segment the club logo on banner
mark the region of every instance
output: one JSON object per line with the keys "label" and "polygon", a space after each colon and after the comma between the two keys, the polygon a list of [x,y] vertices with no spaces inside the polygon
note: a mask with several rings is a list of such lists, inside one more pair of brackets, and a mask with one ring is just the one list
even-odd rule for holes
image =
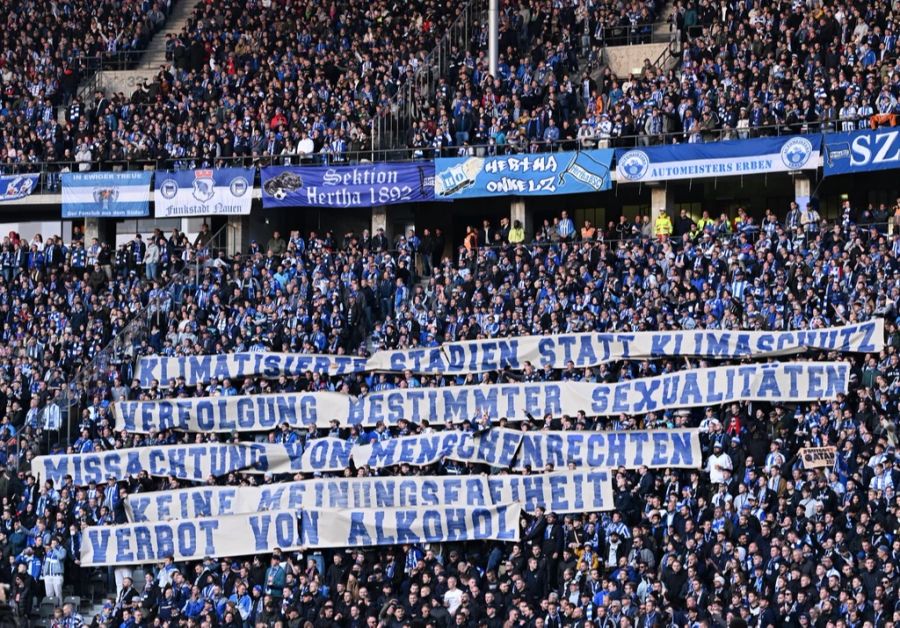
{"label": "club logo on banner", "polygon": [[252,184],[255,170],[251,168],[224,168],[220,169],[203,169],[172,172],[156,171],[156,181],[154,198],[155,206],[155,214],[156,218],[214,215],[246,215],[250,213],[252,201]]}
{"label": "club logo on banner", "polygon": [[894,169],[900,166],[900,130],[893,128],[885,128],[876,130],[862,130],[855,132],[830,134],[825,137],[825,155],[824,176],[888,169]]}
{"label": "club logo on banner", "polygon": [[616,173],[619,182],[642,182],[786,172],[817,168],[822,137],[816,135],[807,137],[775,138],[761,138],[718,142],[706,144],[685,144],[666,146],[657,146],[630,150],[620,149],[616,151]]}
{"label": "club logo on banner", "polygon": [[37,187],[40,175],[38,174],[22,174],[20,175],[0,176],[0,202],[16,200],[27,197],[33,193]]}
{"label": "club logo on banner", "polygon": [[434,200],[434,162],[417,162],[412,163],[386,163],[325,167],[268,167],[262,169],[263,204],[264,208],[281,207],[319,207],[352,208],[407,203]]}
{"label": "club logo on banner", "polygon": [[603,149],[590,151],[498,156],[493,157],[445,158],[436,159],[435,196],[443,198],[470,198],[506,194],[526,196],[568,194],[601,191],[612,188],[609,172],[613,154],[613,150]]}
{"label": "club logo on banner", "polygon": [[149,216],[149,195],[152,171],[129,171],[120,172],[62,173],[62,218],[99,217],[124,218]]}

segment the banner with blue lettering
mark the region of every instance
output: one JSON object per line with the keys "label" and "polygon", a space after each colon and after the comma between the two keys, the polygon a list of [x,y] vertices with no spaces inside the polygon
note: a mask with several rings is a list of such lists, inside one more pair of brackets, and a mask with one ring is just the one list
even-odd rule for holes
{"label": "banner with blue lettering", "polygon": [[255,170],[251,168],[220,168],[177,171],[175,172],[155,171],[155,218],[173,218],[212,215],[250,215]]}
{"label": "banner with blue lettering", "polygon": [[270,552],[276,548],[291,550],[301,548],[297,514],[292,511],[272,511],[261,513],[161,522],[89,527],[83,532],[80,558],[82,566],[89,567],[158,563],[171,556],[176,562],[198,560],[209,558],[246,556]]}
{"label": "banner with blue lettering", "polygon": [[397,509],[301,510],[301,543],[306,548],[352,548],[392,545],[492,540],[517,542],[520,536],[519,521],[522,509],[518,503],[482,507],[453,507],[439,506]]}
{"label": "banner with blue lettering", "polygon": [[143,388],[150,388],[154,381],[167,388],[171,380],[184,378],[186,386],[192,386],[209,382],[211,377],[236,379],[251,376],[258,376],[269,379],[276,379],[283,375],[290,377],[311,372],[325,375],[336,376],[365,371],[368,359],[354,356],[253,352],[173,357],[157,356],[144,356],[138,359],[135,377]]}
{"label": "banner with blue lettering", "polygon": [[173,476],[179,479],[204,483],[210,476],[219,477],[238,471],[253,473],[307,473],[333,471],[342,471],[349,467],[352,445],[343,439],[329,437],[309,441],[305,444],[298,442],[292,444],[250,443],[227,444],[213,443],[122,449],[81,454],[63,454],[35,457],[31,469],[44,480],[51,480],[58,486],[67,475],[71,475],[76,486],[84,486],[92,482],[102,483],[111,477],[117,480],[127,479],[144,470],[152,476],[161,477]]}
{"label": "banner with blue lettering", "polygon": [[625,359],[649,359],[686,356],[712,359],[763,358],[787,355],[810,349],[841,352],[880,352],[884,347],[884,320],[879,318],[862,323],[838,327],[780,332],[703,330],[660,332],[608,333],[581,333],[452,342],[433,348],[376,352],[369,360],[366,369],[400,372],[410,370],[417,373],[459,375],[507,369],[521,370],[527,361],[537,368],[549,366],[555,369],[565,368],[570,361],[579,369]]}
{"label": "banner with blue lettering", "polygon": [[296,393],[118,402],[113,406],[116,428],[136,433],[149,433],[164,429],[194,432],[231,432],[266,431],[284,422],[295,427],[314,425],[326,429],[334,419],[342,427],[356,426],[373,427],[379,422],[394,426],[402,419],[418,424],[427,419],[430,423],[444,424],[486,418],[493,423],[503,418],[515,421],[524,420],[531,416],[573,416],[582,410],[592,415],[640,414],[664,410],[726,403],[742,400],[777,401],[829,399],[848,390],[849,364],[840,362],[790,362],[717,367],[674,372],[658,376],[606,384],[566,381],[402,389],[375,391],[358,397],[331,392]]}
{"label": "banner with blue lettering", "polygon": [[610,169],[613,153],[612,149],[586,150],[588,151],[508,155],[487,157],[449,158],[439,158],[435,160],[435,194],[437,198],[453,199],[483,197],[492,197],[498,195],[529,196],[587,193],[611,189]]}
{"label": "banner with blue lettering", "polygon": [[240,353],[236,354],[174,357],[149,356],[138,359],[136,376],[143,388],[149,388],[154,380],[166,387],[173,378],[184,377],[186,386],[209,383],[210,377],[237,379],[251,375],[274,379],[283,374],[291,376],[311,371],[322,374],[337,375],[368,371],[412,372],[427,374],[461,375],[506,369],[521,370],[527,361],[537,368],[548,366],[557,369],[565,368],[570,361],[579,369],[624,359],[649,359],[686,356],[710,359],[767,358],[802,352],[808,349],[822,351],[876,353],[884,349],[884,320],[879,318],[861,323],[837,327],[779,332],[703,330],[660,332],[579,333],[548,336],[530,336],[453,342],[430,348],[379,351],[369,358],[342,356],[274,353]]}
{"label": "banner with blue lettering", "polygon": [[501,502],[491,499],[487,478],[483,476],[449,476],[381,477],[367,477],[314,479],[255,486],[205,486],[171,491],[129,494],[124,505],[130,522],[142,522],[175,519],[191,519],[275,510],[328,509],[378,509],[429,506],[483,506]]}
{"label": "banner with blue lettering", "polygon": [[39,174],[20,174],[16,175],[8,175],[0,176],[0,202],[16,200],[27,197],[33,193],[37,188],[40,176]]}
{"label": "banner with blue lettering", "polygon": [[617,183],[642,182],[749,175],[817,169],[821,143],[821,135],[762,138],[706,143],[692,143],[616,150],[616,167]]}
{"label": "banner with blue lettering", "polygon": [[62,215],[63,219],[72,218],[95,217],[123,218],[144,217],[149,215],[149,197],[152,171],[123,171],[121,172],[79,172],[65,173],[61,174],[62,192]]}
{"label": "banner with blue lettering", "polygon": [[417,423],[426,420],[443,424],[470,420],[486,414],[494,422],[504,417],[513,420],[525,420],[528,414],[576,415],[577,411],[591,406],[591,384],[537,382],[501,384],[486,386],[451,386],[440,388],[395,389],[371,392],[359,397],[333,392],[296,393],[118,402],[112,407],[117,428],[137,433],[148,433],[162,429],[196,432],[250,432],[268,430],[285,422],[294,427],[315,426],[326,429],[334,419],[343,427],[355,426],[374,427],[380,420],[394,426],[401,418]]}
{"label": "banner with blue lettering", "polygon": [[879,170],[900,168],[900,129],[885,127],[875,130],[862,130],[854,132],[825,135],[824,160],[824,176]]}
{"label": "banner with blue lettering", "polygon": [[531,512],[539,506],[548,511],[554,511],[558,513],[582,513],[615,510],[612,484],[608,471],[599,469],[557,471],[524,475],[491,475],[488,479],[490,494],[494,503],[520,503],[526,511]]}
{"label": "banner with blue lettering", "polygon": [[434,163],[429,161],[415,162],[363,164],[349,166],[267,167],[262,169],[263,208],[289,207],[369,208],[375,205],[387,205],[434,200]]}
{"label": "banner with blue lettering", "polygon": [[698,429],[669,429],[654,431],[601,432],[565,431],[553,432],[545,431],[524,433],[522,445],[514,468],[539,470],[551,465],[557,469],[572,465],[577,468],[601,468],[610,469],[621,467],[635,469],[645,465],[650,468],[699,468],[703,465]]}
{"label": "banner with blue lettering", "polygon": [[368,445],[358,445],[353,449],[352,458],[357,467],[368,466],[375,469],[407,463],[412,466],[426,466],[446,459],[468,463],[486,464],[494,467],[507,468],[511,466],[522,441],[523,432],[500,428],[495,428],[476,432],[451,431],[433,432],[384,440],[377,440]]}
{"label": "banner with blue lettering", "polygon": [[382,509],[433,506],[484,506],[507,503],[521,503],[528,512],[539,506],[562,512],[605,511],[613,508],[612,486],[607,470],[592,469],[588,470],[567,470],[528,475],[376,477],[312,479],[256,486],[206,486],[161,492],[133,493],[126,497],[125,508],[129,521],[134,523],[215,517],[275,510]]}

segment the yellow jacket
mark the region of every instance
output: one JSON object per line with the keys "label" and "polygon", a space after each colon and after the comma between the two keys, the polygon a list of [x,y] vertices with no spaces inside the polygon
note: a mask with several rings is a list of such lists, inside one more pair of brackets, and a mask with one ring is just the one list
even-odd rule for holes
{"label": "yellow jacket", "polygon": [[524,228],[518,228],[512,227],[509,232],[508,239],[511,244],[517,244],[523,242],[525,239],[525,235]]}
{"label": "yellow jacket", "polygon": [[673,224],[668,214],[664,213],[655,220],[655,232],[657,236],[662,235],[671,235],[673,231]]}

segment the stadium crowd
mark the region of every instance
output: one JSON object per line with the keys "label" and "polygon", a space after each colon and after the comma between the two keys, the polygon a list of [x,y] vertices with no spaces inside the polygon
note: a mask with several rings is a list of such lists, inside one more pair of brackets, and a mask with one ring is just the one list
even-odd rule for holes
{"label": "stadium crowd", "polygon": [[[91,151],[96,155],[111,143],[111,136],[121,132],[117,125],[105,120],[111,114],[111,102],[105,98],[90,104],[82,102],[76,94],[80,81],[101,68],[125,69],[133,64],[170,13],[172,3],[166,0],[118,0],[114,2],[91,0],[86,2],[35,0],[10,0],[4,7],[0,32],[0,168],[11,171],[15,165],[26,165],[44,161],[75,161],[79,153]],[[65,122],[58,121],[57,107],[67,107]]]}
{"label": "stadium crowd", "polygon": [[[405,89],[460,11],[460,5],[423,0],[400,7],[387,1],[334,3],[327,8],[300,1],[255,0],[248,3],[200,4],[182,33],[167,36],[168,63],[131,94],[99,92],[85,102],[74,96],[80,55],[142,47],[169,9],[148,1],[117,13],[53,5],[37,13],[71,15],[67,31],[53,34],[43,46],[31,35],[30,12],[11,10],[0,46],[0,167],[9,172],[36,169],[38,162],[55,162],[52,170],[153,163],[166,168],[203,167],[213,164],[289,161],[310,148],[320,159],[342,160],[372,148],[377,127],[411,107],[416,113],[404,141],[411,157],[464,154],[479,148],[487,153],[711,141],[782,134],[817,133],[897,123],[896,36],[889,6],[879,0],[831,5],[799,2],[760,7],[740,1],[681,0],[664,14],[656,2],[504,2],[500,23],[500,61],[496,78],[487,74],[487,24],[472,28],[468,46],[452,46],[448,72],[431,88]],[[604,45],[648,42],[666,14],[673,44],[681,46],[671,69],[667,61],[646,59],[641,74],[618,78],[599,65]],[[85,39],[57,51],[73,31]],[[54,105],[69,104],[58,122]]]}
{"label": "stadium crowd", "polygon": [[[182,234],[154,234],[146,245],[139,236],[117,251],[80,240],[21,243],[11,236],[0,251],[5,318],[0,446],[13,470],[0,476],[4,505],[0,523],[0,582],[10,582],[11,611],[23,620],[44,613],[52,626],[247,625],[251,626],[494,627],[729,626],[890,626],[899,616],[896,424],[900,385],[896,299],[900,291],[900,233],[889,233],[886,207],[853,208],[846,204],[841,221],[826,224],[813,209],[792,207],[781,217],[770,211],[759,224],[742,211],[737,218],[681,215],[577,227],[566,213],[539,226],[532,241],[516,223],[473,225],[459,249],[447,249],[443,234],[422,229],[388,240],[383,234],[277,233],[237,254],[209,250],[207,234],[190,244]],[[296,553],[113,569],[81,569],[78,560],[84,526],[124,523],[124,494],[186,486],[173,478],[136,477],[84,487],[49,485],[29,472],[34,455],[52,450],[79,454],[129,446],[149,447],[217,439],[213,434],[128,434],[116,429],[109,406],[115,400],[310,390],[350,392],[515,379],[614,381],[699,365],[698,361],[625,362],[577,371],[529,369],[458,378],[401,374],[284,377],[274,380],[216,381],[189,389],[177,381],[143,390],[132,379],[133,354],[83,378],[74,375],[142,304],[150,314],[137,354],[179,355],[265,349],[317,353],[357,353],[379,346],[409,347],[459,339],[588,330],[789,329],[835,325],[884,316],[887,347],[881,355],[827,357],[854,361],[851,394],[824,403],[739,404],[607,419],[585,415],[527,420],[528,429],[660,429],[685,425],[702,427],[703,470],[615,470],[615,512],[562,514],[538,511],[522,520],[522,542]],[[277,430],[276,441],[305,441],[332,434],[361,443],[424,429],[403,421],[397,428]],[[839,447],[835,467],[805,471],[796,455],[800,447],[830,444]],[[471,474],[489,470],[443,460],[433,467],[388,469],[387,474]],[[61,593],[91,597],[97,590],[111,593],[99,616],[84,618],[77,599],[59,605]],[[50,413],[53,390],[76,381],[73,416]],[[177,273],[191,250],[205,259],[198,281]],[[295,479],[234,474],[211,482],[237,484]],[[474,418],[448,429],[474,429]]]}
{"label": "stadium crowd", "polygon": [[[7,235],[0,246],[0,464],[0,585],[0,625],[101,626],[297,626],[317,628],[559,628],[772,626],[884,628],[900,623],[900,481],[896,429],[900,391],[900,229],[889,228],[900,207],[853,207],[847,203],[834,223],[806,207],[776,208],[758,222],[746,214],[623,218],[606,226],[576,225],[566,213],[539,226],[532,240],[518,223],[472,225],[458,249],[438,230],[412,231],[389,240],[384,233],[280,232],[239,252],[212,249],[207,228],[196,238],[158,231],[117,248],[98,241]],[[852,391],[832,402],[776,404],[749,403],[608,419],[586,415],[527,420],[528,429],[661,429],[684,425],[702,427],[703,470],[644,469],[614,472],[615,512],[559,515],[541,510],[522,519],[522,542],[274,554],[116,569],[82,569],[78,559],[84,527],[125,522],[124,494],[185,486],[172,478],[137,477],[84,487],[43,483],[30,472],[34,456],[50,452],[78,453],[218,438],[169,431],[139,436],[116,429],[109,403],[126,399],[322,390],[346,392],[524,380],[619,381],[704,364],[696,360],[629,362],[576,371],[531,368],[455,378],[404,373],[217,381],[190,389],[177,380],[143,390],[133,380],[134,357],[262,350],[352,354],[475,338],[571,332],[710,328],[787,330],[855,322],[884,316],[887,348],[880,355],[828,356],[853,361]],[[96,93],[90,103],[74,96],[88,57],[142,49],[172,8],[157,2],[36,2],[8,2],[0,44],[0,170],[21,171],[45,160],[88,170],[93,162],[155,161],[168,168],[291,158],[304,138],[332,160],[372,145],[372,122],[390,114],[406,83],[458,13],[456,3],[250,1],[200,4],[184,31],[168,39],[169,64],[132,95]],[[486,57],[460,48],[434,94],[415,94],[421,117],[405,139],[414,155],[455,154],[483,144],[493,151],[690,142],[895,125],[899,95],[892,7],[878,0],[854,4],[678,1],[671,18],[673,37],[683,46],[675,68],[662,72],[648,60],[642,74],[625,79],[591,73],[603,44],[647,41],[663,7],[651,2],[506,2],[502,11],[500,76],[486,76]],[[387,429],[278,430],[276,441],[306,441],[330,434],[362,442],[430,429],[406,423]],[[138,315],[147,332],[101,369],[84,369]],[[839,451],[834,468],[804,470],[796,452],[808,445],[835,445]],[[434,467],[388,469],[387,474],[473,474],[490,470],[444,460]],[[235,474],[216,481],[232,484],[291,480]],[[85,599],[110,596],[96,616],[69,593]],[[473,30],[472,51],[486,48],[484,27]],[[474,430],[474,418],[448,429]]]}

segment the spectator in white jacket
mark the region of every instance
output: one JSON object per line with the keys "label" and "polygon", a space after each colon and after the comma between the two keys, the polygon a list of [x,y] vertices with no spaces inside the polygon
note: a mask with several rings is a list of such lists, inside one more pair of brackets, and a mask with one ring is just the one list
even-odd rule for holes
{"label": "spectator in white jacket", "polygon": [[713,448],[713,452],[708,461],[708,471],[710,475],[710,480],[712,484],[724,483],[729,479],[733,468],[733,464],[729,455],[723,452],[722,443],[716,442]]}
{"label": "spectator in white jacket", "polygon": [[78,164],[78,170],[81,172],[85,172],[90,171],[92,155],[91,150],[87,143],[82,142],[79,146],[75,154],[75,160]]}

